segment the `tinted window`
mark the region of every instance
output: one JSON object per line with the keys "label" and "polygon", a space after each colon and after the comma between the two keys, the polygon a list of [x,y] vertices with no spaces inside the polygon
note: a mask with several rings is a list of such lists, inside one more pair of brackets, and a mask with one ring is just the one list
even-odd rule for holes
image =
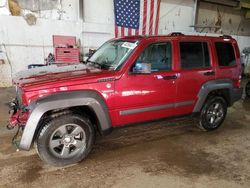
{"label": "tinted window", "polygon": [[169,43],[156,43],[158,44],[153,44],[148,47],[141,53],[136,62],[137,63],[150,63],[151,65],[151,71],[152,71],[171,70],[172,64],[171,56],[172,56],[171,48],[171,44]]}
{"label": "tinted window", "polygon": [[236,61],[235,63],[235,58],[234,51],[233,47],[231,43],[220,42],[216,42],[215,44],[218,58],[218,62],[220,66],[230,66],[235,65]]}
{"label": "tinted window", "polygon": [[180,42],[180,46],[181,64],[181,68],[185,69],[200,68],[208,67],[210,66],[210,62],[209,53],[208,47],[206,42]]}

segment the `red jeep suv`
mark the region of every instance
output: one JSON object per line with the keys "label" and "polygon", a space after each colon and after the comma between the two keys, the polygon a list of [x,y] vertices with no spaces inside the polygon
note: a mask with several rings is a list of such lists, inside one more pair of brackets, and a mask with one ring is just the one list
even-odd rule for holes
{"label": "red jeep suv", "polygon": [[97,133],[104,135],[110,133],[113,127],[139,122],[189,114],[196,114],[199,118],[198,128],[208,131],[215,130],[222,124],[226,116],[227,108],[241,98],[242,92],[240,86],[241,74],[240,56],[237,42],[230,36],[213,37],[207,36],[191,36],[180,33],[173,33],[166,36],[133,36],[111,40],[102,45],[85,63],[74,69],[57,68],[60,71],[52,72],[42,71],[34,75],[19,75],[13,81],[16,86],[17,96],[11,103],[11,115],[8,127],[18,127],[22,129],[22,136],[18,147],[28,151],[34,143],[37,147],[37,151],[41,159],[52,165],[61,166],[77,163],[85,158],[91,150]]}

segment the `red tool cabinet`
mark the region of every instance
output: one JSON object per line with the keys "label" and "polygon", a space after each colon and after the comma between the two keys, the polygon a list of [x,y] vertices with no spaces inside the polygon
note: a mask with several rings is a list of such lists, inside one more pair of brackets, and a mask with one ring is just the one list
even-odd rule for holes
{"label": "red tool cabinet", "polygon": [[80,50],[77,46],[76,48],[76,37],[70,36],[53,35],[53,42],[55,58],[55,62],[58,63],[75,63],[80,62]]}

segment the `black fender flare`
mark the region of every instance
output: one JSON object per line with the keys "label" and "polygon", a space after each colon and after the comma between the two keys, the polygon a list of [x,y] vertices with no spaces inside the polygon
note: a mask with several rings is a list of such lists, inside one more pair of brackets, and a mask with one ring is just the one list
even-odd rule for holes
{"label": "black fender flare", "polygon": [[229,94],[230,102],[229,100],[230,105],[234,102],[232,98],[233,86],[232,80],[228,79],[219,79],[215,80],[212,80],[207,82],[203,84],[197,96],[198,98],[198,99],[193,110],[193,114],[194,113],[200,112],[210,92],[221,89],[227,89],[229,90]]}
{"label": "black fender flare", "polygon": [[29,150],[31,146],[40,120],[45,113],[51,110],[60,109],[71,107],[80,106],[87,106],[91,108],[95,113],[99,122],[100,128],[103,132],[107,131],[111,129],[111,122],[107,106],[103,98],[97,92],[93,91],[68,91],[62,92],[43,97],[32,103],[27,107],[31,112],[27,122],[24,129],[22,137],[20,143],[19,148],[25,150]]}

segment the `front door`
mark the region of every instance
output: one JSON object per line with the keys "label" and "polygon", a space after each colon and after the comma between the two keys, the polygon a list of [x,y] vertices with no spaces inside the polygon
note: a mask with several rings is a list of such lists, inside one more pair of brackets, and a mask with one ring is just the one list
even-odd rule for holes
{"label": "front door", "polygon": [[[158,43],[154,43],[145,48],[139,56],[136,61],[130,69],[128,73],[123,75],[119,81],[116,81],[116,106],[117,120],[115,124],[125,124],[135,122],[150,120],[170,116],[174,114],[175,105],[176,97],[176,81],[177,77],[175,73],[172,69],[172,46],[170,42],[162,42]],[[136,73],[137,66],[141,63],[146,63],[151,65],[151,73],[146,74]]]}

